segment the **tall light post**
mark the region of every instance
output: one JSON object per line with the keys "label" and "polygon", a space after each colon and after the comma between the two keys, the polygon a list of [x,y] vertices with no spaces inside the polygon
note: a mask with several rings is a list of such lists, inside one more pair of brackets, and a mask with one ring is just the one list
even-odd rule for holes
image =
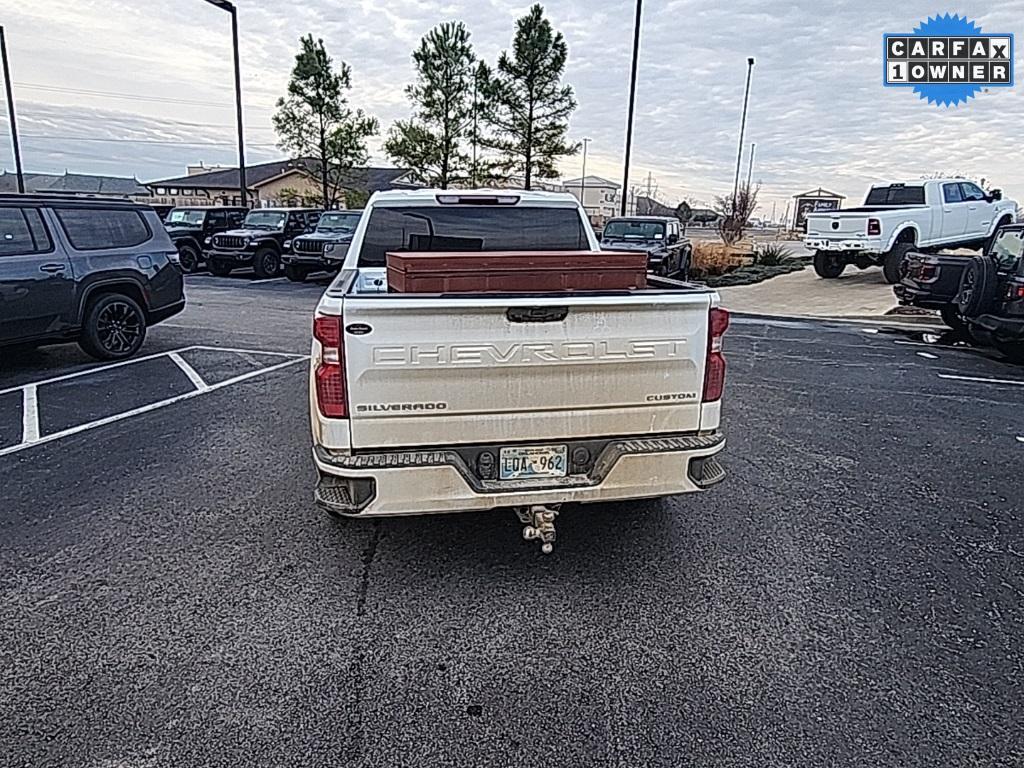
{"label": "tall light post", "polygon": [[24,177],[21,158],[20,146],[17,129],[11,77],[9,67],[4,27],[0,24],[0,53],[6,90],[7,105],[17,180],[18,193],[25,194]]}
{"label": "tall light post", "polygon": [[586,210],[585,205],[586,170],[587,152],[588,145],[593,139],[585,137],[582,139],[583,149],[582,172],[580,187],[580,202],[582,207]]}
{"label": "tall light post", "polygon": [[627,203],[626,198],[627,194],[635,102],[638,61],[642,12],[642,0],[636,0],[631,76],[628,107],[627,126],[623,178],[621,208],[620,215],[625,216]]}
{"label": "tall light post", "polygon": [[752,71],[755,61],[754,57],[748,57],[747,61],[748,66],[743,107],[741,120],[735,176],[733,200],[733,213],[735,214],[737,202],[742,151],[750,90]]}
{"label": "tall light post", "polygon": [[244,148],[244,141],[239,48],[238,35],[237,10],[234,4],[228,0],[205,0],[206,2],[231,14],[235,88],[239,175],[240,205],[248,206],[248,197]]}
{"label": "tall light post", "polygon": [[748,170],[748,174],[746,182],[746,186],[749,191],[752,180],[752,169],[754,162],[754,157],[756,149],[756,143],[751,143],[751,152],[749,160]]}

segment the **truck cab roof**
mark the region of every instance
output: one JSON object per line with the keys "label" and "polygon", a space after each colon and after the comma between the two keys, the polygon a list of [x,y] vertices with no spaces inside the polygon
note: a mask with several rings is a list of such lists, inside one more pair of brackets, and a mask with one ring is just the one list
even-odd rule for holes
{"label": "truck cab roof", "polygon": [[525,204],[558,207],[576,207],[580,205],[576,197],[567,192],[554,192],[514,189],[416,189],[412,190],[388,190],[374,193],[367,204],[367,208],[395,205],[455,205],[464,204],[487,205],[514,205]]}

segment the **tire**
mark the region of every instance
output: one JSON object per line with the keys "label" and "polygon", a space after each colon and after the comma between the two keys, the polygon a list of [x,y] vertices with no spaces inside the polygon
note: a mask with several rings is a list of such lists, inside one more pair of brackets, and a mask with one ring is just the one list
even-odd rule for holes
{"label": "tire", "polygon": [[986,313],[991,305],[996,289],[997,276],[995,263],[987,256],[975,256],[969,260],[963,272],[958,292],[955,301],[959,314],[965,318],[972,318]]}
{"label": "tire", "polygon": [[130,357],[138,351],[145,339],[147,325],[145,314],[139,305],[131,298],[123,294],[109,293],[100,296],[91,302],[87,308],[79,345],[85,353],[99,360],[118,360]]}
{"label": "tire", "polygon": [[686,282],[690,280],[691,259],[692,255],[688,250],[683,256],[678,277],[679,280]]}
{"label": "tire", "polygon": [[1005,216],[1000,219],[991,236],[990,236],[983,242],[982,249],[982,253],[986,254],[990,253],[992,247],[1001,228],[1012,223],[1012,218],[1008,216]]}
{"label": "tire", "polygon": [[224,277],[229,276],[234,267],[232,264],[220,261],[213,260],[209,260],[207,264],[208,269],[214,276]]}
{"label": "tire", "polygon": [[284,270],[285,275],[289,281],[300,283],[304,282],[309,274],[307,269],[301,266],[288,264],[290,265],[285,265]]}
{"label": "tire", "polygon": [[198,270],[202,259],[201,254],[193,244],[185,243],[178,247],[179,257],[179,263],[183,272],[190,274],[194,273]]}
{"label": "tire", "polygon": [[843,256],[828,252],[822,251],[816,251],[813,260],[814,269],[818,276],[824,279],[835,279],[839,277],[845,269],[846,263]]}
{"label": "tire", "polygon": [[994,345],[996,349],[1012,362],[1018,364],[1024,364],[1024,340],[1007,341],[1003,340],[995,340]]}
{"label": "tire", "polygon": [[891,250],[884,254],[882,264],[884,277],[889,284],[895,284],[901,281],[901,269],[904,258],[908,252],[914,249],[915,243],[903,242],[895,244]]}
{"label": "tire", "polygon": [[253,258],[253,267],[257,277],[264,279],[268,278],[277,277],[281,271],[281,262],[279,254],[272,248],[260,248],[255,254]]}
{"label": "tire", "polygon": [[939,311],[942,321],[951,329],[958,332],[963,332],[966,328],[966,323],[958,311],[958,307],[954,304],[948,304],[941,307]]}

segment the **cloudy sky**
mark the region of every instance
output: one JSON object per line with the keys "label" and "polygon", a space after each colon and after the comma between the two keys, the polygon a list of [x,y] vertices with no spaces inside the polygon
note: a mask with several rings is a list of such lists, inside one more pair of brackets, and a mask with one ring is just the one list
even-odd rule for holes
{"label": "cloudy sky", "polygon": [[[1019,137],[1024,120],[1022,87],[992,90],[954,109],[931,106],[906,89],[882,87],[882,32],[906,32],[930,15],[952,10],[969,16],[987,32],[1019,32],[1024,0],[964,3],[955,8],[937,7],[932,0],[833,2],[738,0],[723,4],[685,0],[646,0],[631,179],[645,185],[650,172],[659,198],[671,204],[684,197],[701,204],[732,188],[747,55],[756,57],[746,143],[757,142],[754,177],[763,183],[761,215],[770,215],[773,202],[780,217],[790,195],[821,186],[858,199],[871,180],[945,172],[983,178],[1024,201],[1024,158]],[[182,173],[187,162],[235,162],[229,15],[199,0],[0,0],[0,23],[6,25],[26,170],[96,172],[152,179]],[[409,112],[403,89],[413,76],[410,52],[424,32],[441,21],[461,18],[470,28],[478,55],[491,61],[510,43],[514,22],[530,5],[523,0],[238,0],[249,162],[279,158],[270,121],[274,100],[283,93],[299,37],[309,31],[323,37],[330,53],[352,65],[354,86],[350,100],[378,117],[384,128]],[[587,171],[620,180],[634,5],[630,0],[547,0],[545,8],[571,48],[566,78],[575,88],[579,104],[571,125],[572,138],[591,137]],[[9,139],[0,142],[0,167],[14,168]],[[562,164],[566,177],[579,176],[579,156]],[[386,163],[376,142],[374,160]],[[0,132],[7,138],[5,113]]]}

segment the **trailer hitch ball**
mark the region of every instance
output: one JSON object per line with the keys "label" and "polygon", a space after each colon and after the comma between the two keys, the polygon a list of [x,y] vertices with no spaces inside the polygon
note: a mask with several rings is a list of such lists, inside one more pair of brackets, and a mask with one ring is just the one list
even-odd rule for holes
{"label": "trailer hitch ball", "polygon": [[538,505],[536,506],[518,508],[515,510],[520,522],[524,524],[523,533],[524,540],[539,540],[541,544],[541,550],[543,554],[552,554],[555,537],[555,519],[558,513],[558,509]]}

